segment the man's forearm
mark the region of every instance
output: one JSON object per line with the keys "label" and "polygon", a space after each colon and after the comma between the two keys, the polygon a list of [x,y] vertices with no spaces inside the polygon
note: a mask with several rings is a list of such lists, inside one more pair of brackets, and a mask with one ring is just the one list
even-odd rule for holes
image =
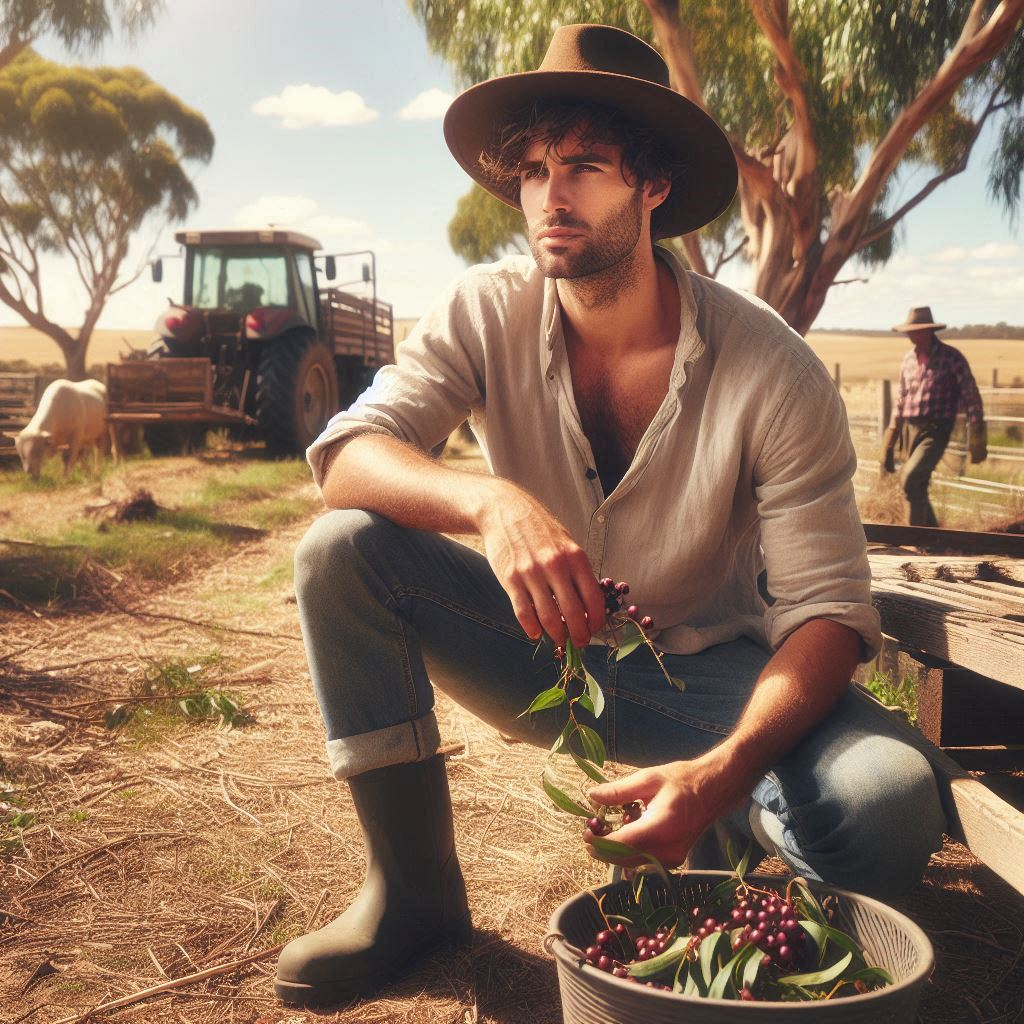
{"label": "man's forearm", "polygon": [[698,760],[725,807],[733,805],[747,796],[758,779],[784,756],[812,728],[826,715],[847,687],[859,657],[860,639],[858,634],[848,627],[828,619],[813,619],[791,634],[765,667],[733,732],[727,739]]}
{"label": "man's forearm", "polygon": [[329,465],[322,486],[322,493],[327,507],[337,509],[362,509],[382,515],[401,526],[436,532],[477,533],[480,514],[495,492],[496,479],[485,475],[452,469],[394,438],[375,433],[359,435],[343,443]]}

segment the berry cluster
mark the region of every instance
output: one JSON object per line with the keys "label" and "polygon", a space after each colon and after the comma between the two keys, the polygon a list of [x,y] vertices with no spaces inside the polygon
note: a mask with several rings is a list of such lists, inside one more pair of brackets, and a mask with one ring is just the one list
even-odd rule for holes
{"label": "berry cluster", "polygon": [[[637,978],[629,972],[630,965],[649,960],[665,952],[673,943],[677,927],[682,929],[684,920],[689,920],[690,943],[685,955],[687,961],[695,960],[703,940],[717,932],[726,932],[734,955],[750,944],[759,950],[762,972],[774,968],[771,976],[777,977],[796,968],[807,936],[798,919],[799,909],[777,892],[740,886],[731,901],[714,912],[703,906],[696,906],[680,918],[678,925],[661,925],[650,936],[639,926],[634,926],[635,935],[623,922],[603,928],[595,934],[594,944],[585,949],[584,957],[587,964],[618,977],[653,988],[672,991],[672,986],[663,980]],[[749,986],[736,990],[736,997],[745,1001],[760,999]],[[595,818],[588,821],[588,827],[597,834],[594,825],[606,827],[606,823]],[[640,804],[628,806],[639,815]],[[865,990],[859,984],[856,991]],[[674,973],[677,963],[670,968]]]}
{"label": "berry cluster", "polygon": [[[743,930],[733,934],[732,947],[736,952],[749,943],[763,950],[762,965],[766,967],[776,964],[787,969],[794,965],[798,946],[805,942],[806,934],[797,919],[793,906],[776,893],[770,893],[759,899],[753,895],[740,898],[730,914],[731,923],[728,927]],[[704,924],[715,923],[710,917]],[[721,925],[718,930],[723,930],[727,925]]]}
{"label": "berry cluster", "polygon": [[[599,815],[588,819],[585,825],[594,836],[606,836],[614,830],[612,824]],[[621,825],[627,825],[639,819],[643,811],[643,806],[638,800],[623,805],[622,812]]]}
{"label": "berry cluster", "polygon": [[[622,610],[623,599],[629,594],[630,588],[627,582],[616,582],[609,577],[605,577],[598,582],[604,594],[606,613],[610,616]],[[636,605],[629,605],[625,611],[626,616],[634,620],[644,629],[652,628],[655,622],[651,616],[643,616],[638,619],[639,609]]]}
{"label": "berry cluster", "polygon": [[629,974],[627,964],[647,960],[665,951],[671,941],[671,930],[660,927],[652,936],[640,935],[631,940],[626,925],[620,922],[609,928],[602,929],[595,935],[595,944],[587,948],[584,954],[587,962],[598,969],[637,984],[644,984],[648,987],[670,991],[671,985],[651,980],[645,982]]}

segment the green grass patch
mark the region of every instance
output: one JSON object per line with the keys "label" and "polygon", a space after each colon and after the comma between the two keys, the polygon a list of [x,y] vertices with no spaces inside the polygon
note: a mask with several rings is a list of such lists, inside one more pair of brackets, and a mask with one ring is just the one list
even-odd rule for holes
{"label": "green grass patch", "polygon": [[294,560],[289,558],[277,564],[264,576],[257,581],[257,586],[266,589],[274,589],[294,582]]}
{"label": "green grass patch", "polygon": [[311,504],[309,500],[301,498],[275,498],[262,501],[249,508],[247,518],[256,526],[263,529],[272,529],[290,524],[308,516],[311,510]]}
{"label": "green grass patch", "polygon": [[865,681],[864,686],[880,701],[887,706],[895,706],[901,708],[906,714],[911,724],[916,726],[918,714],[917,680],[911,676],[906,676],[898,682],[894,682],[892,673],[876,671]]}
{"label": "green grass patch", "polygon": [[292,459],[270,462],[255,462],[230,471],[226,469],[218,475],[207,480],[198,494],[193,507],[208,509],[228,502],[249,501],[274,498],[283,490],[311,481],[309,466],[304,460]]}

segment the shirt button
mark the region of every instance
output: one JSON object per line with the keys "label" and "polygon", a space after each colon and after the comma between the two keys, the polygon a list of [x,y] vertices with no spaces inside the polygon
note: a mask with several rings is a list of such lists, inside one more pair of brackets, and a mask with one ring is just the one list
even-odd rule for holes
{"label": "shirt button", "polygon": [[605,517],[603,514],[599,514],[596,518],[597,518],[597,522],[603,524],[605,521]]}

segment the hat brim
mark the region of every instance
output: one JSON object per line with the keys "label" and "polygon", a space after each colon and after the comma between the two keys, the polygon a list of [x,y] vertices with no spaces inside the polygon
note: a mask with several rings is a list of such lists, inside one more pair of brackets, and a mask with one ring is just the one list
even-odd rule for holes
{"label": "hat brim", "polygon": [[940,330],[945,329],[947,325],[942,323],[905,323],[891,328],[891,331],[898,333],[909,333],[913,331],[928,330]]}
{"label": "hat brim", "polygon": [[684,172],[676,177],[660,214],[657,237],[669,237],[695,231],[724,213],[737,189],[738,171],[730,143],[717,123],[695,104],[669,88],[645,80],[607,72],[585,71],[532,71],[495,78],[469,88],[451,103],[444,120],[444,137],[454,157],[472,179],[506,204],[521,210],[514,194],[506,191],[484,174],[478,160],[481,153],[493,140],[495,130],[502,120],[541,100],[587,100],[615,107],[664,138],[674,156],[686,164]]}

